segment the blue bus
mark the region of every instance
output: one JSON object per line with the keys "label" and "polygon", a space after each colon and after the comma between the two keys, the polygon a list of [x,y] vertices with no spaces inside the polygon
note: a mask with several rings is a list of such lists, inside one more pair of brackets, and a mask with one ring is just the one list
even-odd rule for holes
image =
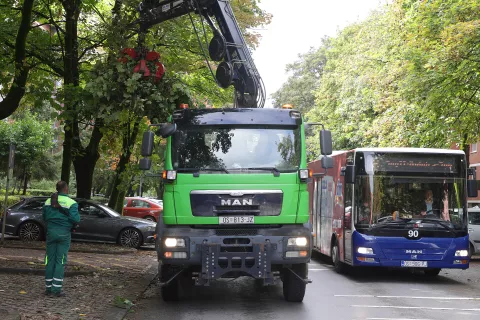
{"label": "blue bus", "polygon": [[310,204],[310,218],[313,228],[313,249],[331,258],[337,272],[344,272],[346,266],[363,267],[416,268],[423,270],[426,275],[437,276],[442,268],[468,269],[470,263],[467,206],[467,197],[477,197],[477,190],[475,172],[468,168],[464,151],[445,149],[410,148],[359,148],[352,150],[334,152],[328,161],[333,161],[333,167],[328,169],[322,164],[326,159],[309,162],[308,167],[312,172],[312,178],[309,184]]}

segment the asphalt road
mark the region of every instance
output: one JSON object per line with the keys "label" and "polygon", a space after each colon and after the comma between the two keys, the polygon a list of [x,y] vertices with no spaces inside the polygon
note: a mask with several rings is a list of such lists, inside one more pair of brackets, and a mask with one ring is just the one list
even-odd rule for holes
{"label": "asphalt road", "polygon": [[393,272],[374,270],[357,272],[353,275],[338,275],[328,263],[316,258],[309,264],[309,276],[314,282],[307,287],[307,292],[303,303],[288,303],[283,299],[281,282],[273,287],[259,289],[255,287],[253,280],[246,278],[219,281],[211,287],[193,289],[182,301],[168,304],[161,300],[159,287],[154,284],[146,291],[142,300],[138,301],[133,313],[129,314],[125,319],[152,319],[185,320],[189,319],[230,320],[270,320],[315,319],[330,320],[352,319],[387,320],[413,320],[480,319],[480,260],[473,262],[468,270],[444,270],[437,278],[426,278],[423,273]]}

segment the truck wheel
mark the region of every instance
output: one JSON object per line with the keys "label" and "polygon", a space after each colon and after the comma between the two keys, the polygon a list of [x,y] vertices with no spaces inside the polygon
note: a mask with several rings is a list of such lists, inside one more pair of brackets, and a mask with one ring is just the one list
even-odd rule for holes
{"label": "truck wheel", "polygon": [[[166,285],[161,286],[161,294],[163,301],[167,302],[174,301],[179,301],[179,287],[178,278],[175,278]],[[159,265],[159,276],[160,282],[164,283],[171,279],[171,278],[175,273],[173,268],[169,265]]]}
{"label": "truck wheel", "polygon": [[[303,301],[306,289],[306,283],[300,279],[294,274],[290,270],[284,269],[283,288],[283,294],[286,301],[293,302],[301,302]],[[307,263],[293,265],[291,269],[299,276],[303,279],[306,279],[308,274],[308,267]]]}
{"label": "truck wheel", "polygon": [[338,244],[336,240],[335,240],[331,249],[331,254],[332,260],[334,267],[335,271],[340,274],[345,272],[345,265],[340,260],[340,256]]}
{"label": "truck wheel", "polygon": [[436,268],[432,269],[428,269],[424,270],[425,275],[427,276],[434,277],[438,275],[440,273],[441,269],[439,268]]}

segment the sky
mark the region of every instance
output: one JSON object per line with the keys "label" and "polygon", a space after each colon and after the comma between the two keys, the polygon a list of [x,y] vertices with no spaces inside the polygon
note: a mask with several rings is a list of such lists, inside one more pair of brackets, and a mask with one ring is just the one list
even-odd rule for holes
{"label": "sky", "polygon": [[371,11],[385,1],[379,0],[270,0],[261,0],[259,6],[264,10],[273,15],[272,23],[256,31],[263,35],[259,45],[253,53],[253,58],[260,74],[265,84],[267,95],[267,101],[264,107],[272,107],[270,95],[277,91],[289,76],[285,71],[286,65],[298,60],[298,54],[307,52],[310,47],[318,47],[321,43],[321,39],[325,36],[335,36],[337,31],[354,22],[365,19]]}

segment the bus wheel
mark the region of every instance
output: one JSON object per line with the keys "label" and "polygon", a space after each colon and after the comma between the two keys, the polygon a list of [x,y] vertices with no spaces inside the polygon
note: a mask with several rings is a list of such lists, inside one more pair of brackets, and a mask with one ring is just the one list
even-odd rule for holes
{"label": "bus wheel", "polygon": [[292,270],[284,269],[283,290],[283,294],[286,301],[293,302],[301,302],[303,301],[306,289],[306,283],[302,280],[307,278],[308,270],[308,266],[306,262],[301,264],[293,265],[291,269]]}
{"label": "bus wheel", "polygon": [[332,261],[334,266],[335,271],[338,273],[343,273],[345,270],[345,266],[340,260],[340,256],[338,244],[336,240],[335,240],[332,247],[331,252]]}
{"label": "bus wheel", "polygon": [[435,268],[433,269],[428,269],[424,270],[425,275],[428,276],[432,276],[432,277],[436,276],[440,273],[441,269],[439,268]]}

